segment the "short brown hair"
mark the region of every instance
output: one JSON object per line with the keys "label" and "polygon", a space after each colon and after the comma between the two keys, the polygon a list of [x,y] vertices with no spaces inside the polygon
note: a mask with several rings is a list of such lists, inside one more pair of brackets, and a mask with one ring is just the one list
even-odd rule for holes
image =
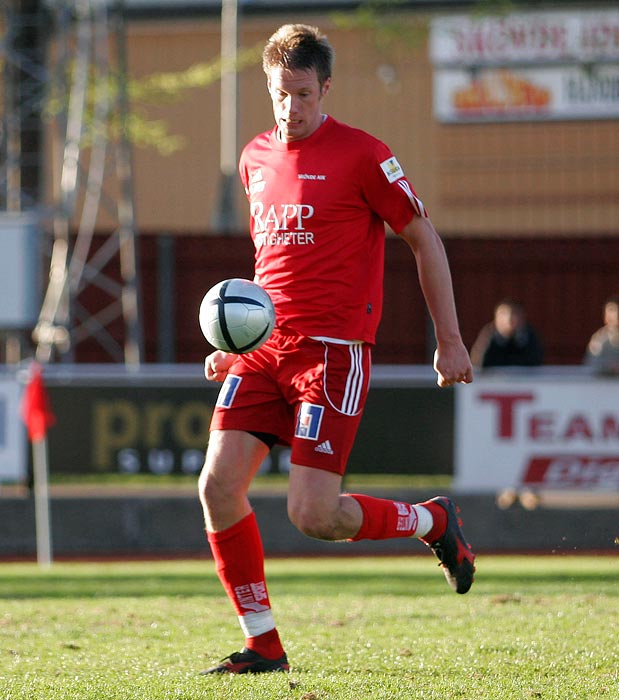
{"label": "short brown hair", "polygon": [[263,51],[263,70],[268,74],[274,67],[281,67],[291,70],[308,70],[315,69],[321,86],[331,77],[334,56],[334,52],[326,36],[317,27],[301,24],[288,24],[280,27],[268,40]]}

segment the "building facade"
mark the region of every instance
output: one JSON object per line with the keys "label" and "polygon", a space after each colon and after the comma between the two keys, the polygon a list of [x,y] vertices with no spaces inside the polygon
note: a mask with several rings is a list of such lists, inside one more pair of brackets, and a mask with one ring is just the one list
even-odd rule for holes
{"label": "building facade", "polygon": [[[390,145],[443,237],[450,258],[463,334],[469,347],[500,297],[515,297],[523,303],[543,339],[548,364],[580,364],[589,335],[600,325],[603,299],[619,290],[619,57],[619,11],[607,4],[571,3],[476,20],[461,8],[409,9],[377,19],[374,27],[361,26],[354,11],[277,12],[274,2],[270,12],[247,12],[240,19],[238,43],[248,60],[238,75],[238,145],[272,126],[271,108],[259,59],[259,47],[280,24],[297,21],[316,24],[327,33],[336,50],[335,72],[324,110],[337,118],[369,131]],[[129,75],[139,85],[182,83],[187,87],[174,97],[135,95],[132,107],[151,131],[164,128],[149,147],[136,143],[133,152],[134,196],[140,238],[146,360],[200,361],[207,350],[196,322],[201,295],[220,278],[251,275],[252,249],[246,230],[247,205],[239,183],[231,195],[239,230],[221,236],[214,223],[221,200],[220,133],[220,83],[211,69],[221,50],[221,21],[217,12],[183,16],[135,14],[126,26]],[[415,363],[428,361],[433,341],[412,263],[396,236],[387,235],[385,314],[374,358],[376,362]],[[165,333],[174,332],[176,341],[164,353]],[[96,352],[83,348],[82,359],[96,359]],[[173,322],[162,317],[162,303]],[[107,227],[104,214],[98,226]],[[160,275],[167,270],[165,287]]]}

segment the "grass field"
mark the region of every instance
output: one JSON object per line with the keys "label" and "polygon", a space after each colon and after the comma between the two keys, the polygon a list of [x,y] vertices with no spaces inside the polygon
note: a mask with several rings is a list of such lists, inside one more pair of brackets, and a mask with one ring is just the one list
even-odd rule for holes
{"label": "grass field", "polygon": [[619,698],[619,556],[479,557],[477,581],[469,595],[457,596],[448,588],[431,555],[407,558],[284,559],[267,562],[272,603],[292,666],[292,673],[257,676],[200,677],[196,672],[241,646],[240,632],[209,561],[113,563],[60,563],[45,571],[32,564],[0,564],[0,700],[197,700],[204,699],[377,700],[381,699],[554,700]]}

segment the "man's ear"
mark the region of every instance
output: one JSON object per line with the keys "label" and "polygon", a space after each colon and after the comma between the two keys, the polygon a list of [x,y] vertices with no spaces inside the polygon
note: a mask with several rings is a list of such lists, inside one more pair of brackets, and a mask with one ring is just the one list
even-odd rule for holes
{"label": "man's ear", "polygon": [[324,97],[328,92],[330,88],[331,84],[331,79],[330,77],[325,80],[325,81],[322,86],[321,91],[321,96]]}

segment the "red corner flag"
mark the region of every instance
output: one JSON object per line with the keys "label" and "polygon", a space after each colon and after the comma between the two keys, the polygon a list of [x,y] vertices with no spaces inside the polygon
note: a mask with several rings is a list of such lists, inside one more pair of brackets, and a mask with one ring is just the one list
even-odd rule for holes
{"label": "red corner flag", "polygon": [[34,442],[42,440],[46,437],[47,429],[56,423],[56,419],[50,407],[49,399],[43,382],[41,365],[37,363],[32,363],[31,368],[30,378],[23,395],[21,407],[22,418],[27,428],[30,440]]}

